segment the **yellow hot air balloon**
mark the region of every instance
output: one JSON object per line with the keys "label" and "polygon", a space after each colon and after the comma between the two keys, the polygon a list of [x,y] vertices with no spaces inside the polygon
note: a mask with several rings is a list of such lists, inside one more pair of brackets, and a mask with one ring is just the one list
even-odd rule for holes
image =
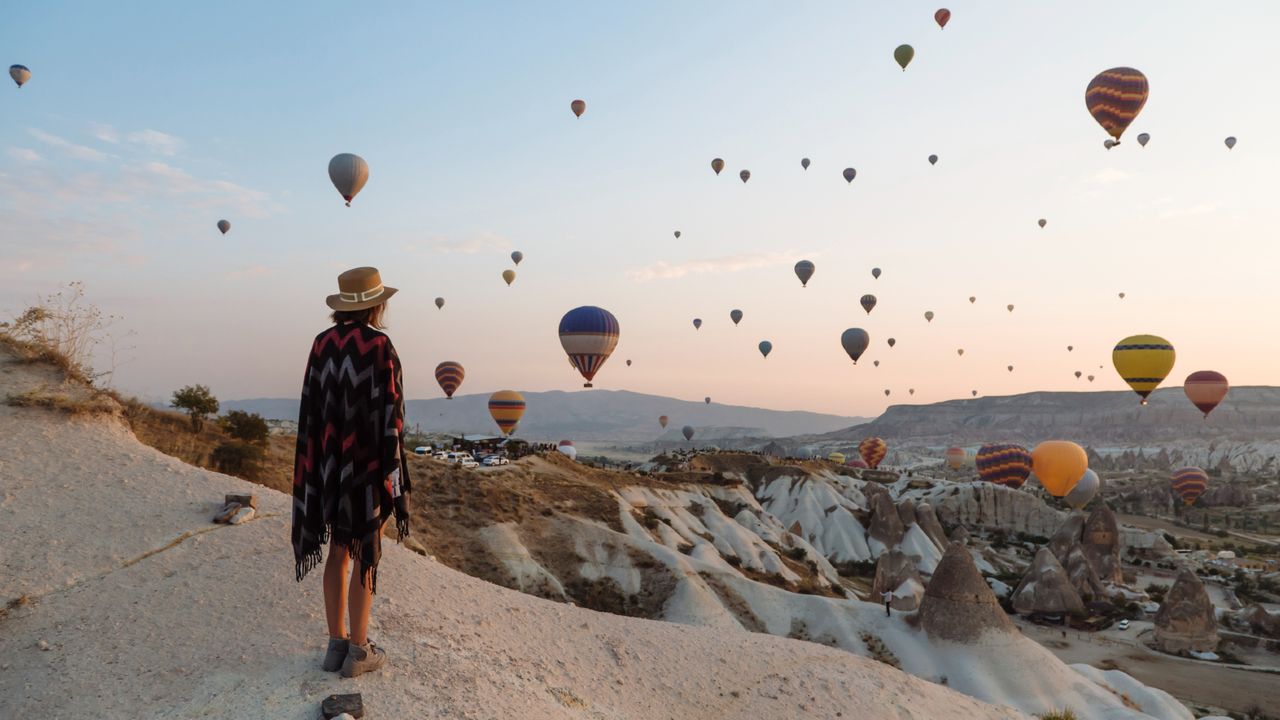
{"label": "yellow hot air balloon", "polygon": [[502,277],[509,287],[514,281],[516,277],[516,273],[512,270],[508,269],[503,271]]}
{"label": "yellow hot air balloon", "polygon": [[1174,366],[1176,354],[1172,345],[1166,339],[1153,335],[1134,335],[1121,340],[1113,350],[1113,364],[1122,378],[1142,399],[1143,406],[1147,403],[1147,397],[1165,378]]}
{"label": "yellow hot air balloon", "polygon": [[526,405],[525,400],[521,393],[510,390],[502,390],[492,394],[488,402],[488,408],[493,419],[504,435],[511,436],[524,413]]}
{"label": "yellow hot air balloon", "polygon": [[1040,443],[1032,452],[1033,471],[1047,491],[1055,497],[1063,497],[1070,492],[1088,468],[1088,459],[1085,450],[1076,443],[1062,440],[1053,440]]}

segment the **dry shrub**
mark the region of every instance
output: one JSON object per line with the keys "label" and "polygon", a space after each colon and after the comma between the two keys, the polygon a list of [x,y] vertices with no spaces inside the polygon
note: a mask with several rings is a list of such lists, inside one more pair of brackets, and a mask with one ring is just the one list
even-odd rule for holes
{"label": "dry shrub", "polygon": [[120,410],[120,406],[109,393],[72,385],[67,385],[61,388],[52,388],[46,385],[41,385],[25,392],[10,396],[7,401],[10,406],[19,407],[36,407],[60,411],[73,415],[85,415],[114,414]]}

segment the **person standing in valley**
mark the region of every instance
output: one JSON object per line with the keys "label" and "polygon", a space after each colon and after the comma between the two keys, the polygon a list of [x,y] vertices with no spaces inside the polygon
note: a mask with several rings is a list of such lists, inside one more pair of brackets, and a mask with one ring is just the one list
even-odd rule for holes
{"label": "person standing in valley", "polygon": [[882,599],[884,603],[887,617],[891,615],[890,608],[891,610],[891,603],[893,599],[893,592],[886,590],[881,593]]}
{"label": "person standing in valley", "polygon": [[325,543],[330,547],[323,574],[324,599],[329,641],[322,668],[349,678],[383,667],[387,653],[368,639],[372,597],[375,593],[383,527],[394,514],[399,541],[409,533],[408,495],[410,484],[403,445],[404,399],[401,364],[389,337],[383,333],[386,302],[398,290],[384,286],[376,268],[364,267],[346,271],[338,277],[339,292],[326,298],[334,325],[318,335],[312,344],[301,396],[293,488],[292,542],[298,582],[321,562]]}

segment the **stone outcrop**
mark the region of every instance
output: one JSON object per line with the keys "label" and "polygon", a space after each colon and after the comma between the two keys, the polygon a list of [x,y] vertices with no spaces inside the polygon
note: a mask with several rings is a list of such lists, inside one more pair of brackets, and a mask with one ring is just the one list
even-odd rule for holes
{"label": "stone outcrop", "polygon": [[1007,532],[1019,532],[1048,537],[1062,522],[1063,513],[1048,506],[1036,494],[987,483],[979,482],[950,488],[947,492],[932,496],[929,500],[940,520],[950,526],[965,525],[974,528],[1002,529]]}
{"label": "stone outcrop", "polygon": [[1089,601],[1106,597],[1106,590],[1079,543],[1075,543],[1067,552],[1065,558],[1061,563],[1071,584],[1083,600]]}
{"label": "stone outcrop", "polygon": [[970,535],[966,527],[962,525],[956,527],[951,536],[950,542],[954,544],[958,544],[962,546],[967,546],[970,541]]}
{"label": "stone outcrop", "polygon": [[1078,510],[1069,514],[1063,522],[1052,535],[1048,546],[1060,563],[1067,565],[1067,556],[1072,548],[1080,543],[1086,517]]}
{"label": "stone outcrop", "polygon": [[1131,550],[1134,554],[1147,559],[1157,559],[1168,558],[1174,554],[1173,549],[1162,533],[1155,531],[1146,531],[1135,528],[1120,526],[1121,545],[1124,553],[1128,554]]}
{"label": "stone outcrop", "polygon": [[916,523],[916,511],[914,501],[908,498],[898,503],[897,508],[900,520],[904,528],[908,527]]}
{"label": "stone outcrop", "polygon": [[1190,570],[1185,568],[1179,571],[1176,581],[1167,593],[1160,609],[1156,616],[1154,636],[1157,647],[1164,652],[1179,654],[1190,652],[1213,652],[1217,647],[1219,639],[1214,608],[1202,581]]}
{"label": "stone outcrop", "polygon": [[1082,611],[1084,606],[1081,597],[1068,576],[1067,572],[1048,548],[1042,547],[1038,552],[1031,567],[1011,596],[1014,609],[1021,614],[1051,614],[1056,615]]}
{"label": "stone outcrop", "polygon": [[897,509],[887,493],[875,493],[868,497],[872,513],[868,529],[868,534],[871,539],[877,541],[887,548],[894,548],[902,541],[905,530]]}
{"label": "stone outcrop", "polygon": [[947,549],[927,586],[920,610],[922,628],[932,637],[963,643],[975,641],[988,632],[1007,633],[1015,632],[1013,624],[998,603],[997,598],[978,570],[966,546],[953,543]]}
{"label": "stone outcrop", "polygon": [[925,585],[916,567],[916,560],[896,548],[881,555],[877,563],[872,590],[871,601],[883,604],[882,593],[886,591],[895,593],[890,606],[895,610],[907,612],[918,609],[925,591]]}
{"label": "stone outcrop", "polygon": [[946,533],[929,503],[922,503],[916,506],[916,521],[924,532],[941,548],[945,549],[948,543]]}
{"label": "stone outcrop", "polygon": [[1280,638],[1280,614],[1268,612],[1264,607],[1256,603],[1241,611],[1240,615],[1251,631],[1264,637],[1273,638]]}
{"label": "stone outcrop", "polygon": [[1256,499],[1256,494],[1252,489],[1239,482],[1233,482],[1221,483],[1215,482],[1210,485],[1199,499],[1199,503],[1203,506],[1213,506],[1246,507],[1253,504]]}
{"label": "stone outcrop", "polygon": [[1100,580],[1105,583],[1123,583],[1120,549],[1120,539],[1117,521],[1113,512],[1106,505],[1100,505],[1091,512],[1084,525],[1081,542],[1084,553]]}

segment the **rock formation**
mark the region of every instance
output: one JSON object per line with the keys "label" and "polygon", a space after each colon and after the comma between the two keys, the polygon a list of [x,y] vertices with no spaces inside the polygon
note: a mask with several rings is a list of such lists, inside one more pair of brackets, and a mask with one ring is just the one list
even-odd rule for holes
{"label": "rock formation", "polygon": [[1280,638],[1280,614],[1271,613],[1259,604],[1255,603],[1240,613],[1251,631],[1264,637],[1273,638]]}
{"label": "rock formation", "polygon": [[882,604],[881,594],[886,591],[894,592],[894,599],[890,602],[893,609],[901,611],[913,611],[918,608],[925,591],[925,586],[917,569],[915,559],[897,549],[893,549],[881,555],[877,563],[872,589],[871,600]]}
{"label": "rock formation", "polygon": [[887,548],[895,547],[902,541],[905,530],[897,509],[887,493],[875,493],[868,497],[872,512],[868,530],[869,537]]}
{"label": "rock formation", "polygon": [[972,642],[989,632],[1014,632],[1014,626],[999,604],[996,597],[979,572],[967,548],[962,545],[953,543],[948,548],[934,573],[925,593],[920,610],[922,626],[930,636],[961,643]]}
{"label": "rock formation", "polygon": [[1032,565],[1012,595],[1011,600],[1016,611],[1022,614],[1061,614],[1082,611],[1084,606],[1080,596],[1063,567],[1051,551],[1046,547],[1042,547],[1038,552]]}
{"label": "rock formation", "polygon": [[958,544],[964,546],[968,545],[970,540],[970,535],[966,527],[962,525],[956,527],[951,536],[950,541],[953,544]]}
{"label": "rock formation", "polygon": [[945,549],[948,543],[946,534],[930,504],[922,503],[916,506],[916,521],[924,532],[941,548]]}
{"label": "rock formation", "polygon": [[914,501],[908,498],[900,502],[897,506],[900,520],[904,528],[908,527],[916,523],[916,511]]}
{"label": "rock formation", "polygon": [[1190,651],[1199,652],[1213,652],[1217,647],[1219,639],[1214,608],[1201,580],[1191,570],[1183,568],[1178,574],[1174,584],[1167,593],[1164,601],[1155,619],[1155,641],[1158,648],[1165,652],[1179,654]]}
{"label": "rock formation", "polygon": [[1113,512],[1106,505],[1100,505],[1090,513],[1083,529],[1081,543],[1084,553],[1101,581],[1105,583],[1123,583],[1122,569],[1120,555],[1120,540],[1117,521]]}
{"label": "rock formation", "polygon": [[950,487],[945,493],[939,493],[928,498],[940,520],[949,525],[964,525],[975,528],[1001,529],[1007,532],[1024,532],[1032,535],[1049,536],[1062,521],[1063,513],[1046,505],[1036,494],[983,482]]}
{"label": "rock formation", "polygon": [[1096,599],[1103,599],[1106,595],[1106,590],[1079,543],[1072,545],[1061,564],[1064,569],[1071,584],[1083,600],[1090,601]]}
{"label": "rock formation", "polygon": [[1064,567],[1067,563],[1067,556],[1073,546],[1078,545],[1081,540],[1085,518],[1082,512],[1076,511],[1068,515],[1064,521],[1052,535],[1048,547]]}

